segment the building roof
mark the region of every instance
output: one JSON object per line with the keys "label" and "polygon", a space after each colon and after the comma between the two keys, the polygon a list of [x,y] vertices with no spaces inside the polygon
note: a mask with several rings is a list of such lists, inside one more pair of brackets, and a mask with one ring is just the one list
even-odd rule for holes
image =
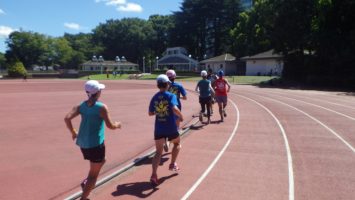
{"label": "building roof", "polygon": [[233,61],[237,60],[236,59],[234,56],[228,53],[224,54],[223,54],[219,56],[207,59],[200,62],[201,63],[217,62]]}
{"label": "building roof", "polygon": [[159,59],[159,64],[173,64],[171,63],[178,64],[184,64],[189,63],[189,60],[186,58],[179,57],[175,56],[172,56],[168,57],[164,58],[164,56],[160,61]]}
{"label": "building roof", "polygon": [[266,59],[270,59],[283,58],[283,56],[279,54],[273,52],[274,50],[272,49],[252,56],[246,56],[239,59],[244,60],[255,60]]}
{"label": "building roof", "polygon": [[136,66],[137,64],[126,61],[105,61],[101,62],[93,61],[89,60],[91,61],[88,61],[82,64],[83,65],[95,66],[103,64],[101,65],[127,65],[125,66],[129,65]]}

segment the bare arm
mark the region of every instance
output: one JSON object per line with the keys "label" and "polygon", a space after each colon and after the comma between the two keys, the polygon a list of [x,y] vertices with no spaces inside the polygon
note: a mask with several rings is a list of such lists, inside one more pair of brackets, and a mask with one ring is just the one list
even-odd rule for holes
{"label": "bare arm", "polygon": [[151,116],[155,115],[155,112],[148,112],[148,115]]}
{"label": "bare arm", "polygon": [[106,126],[110,129],[114,129],[121,128],[121,122],[116,122],[118,121],[113,122],[110,117],[108,108],[105,104],[100,111],[100,116],[104,119]]}
{"label": "bare arm", "polygon": [[209,84],[209,88],[210,88],[212,94],[216,94],[215,93],[214,89],[211,84]]}
{"label": "bare arm", "polygon": [[199,92],[199,90],[198,83],[195,88],[195,91],[198,92]]}
{"label": "bare arm", "polygon": [[181,122],[183,121],[183,116],[181,112],[180,111],[177,106],[174,106],[173,109],[174,114],[178,116]]}
{"label": "bare arm", "polygon": [[72,138],[73,140],[76,139],[77,135],[78,134],[76,129],[73,128],[72,122],[71,120],[80,114],[79,111],[79,106],[74,106],[76,107],[73,107],[71,111],[65,116],[64,120],[67,127],[71,133],[72,134]]}
{"label": "bare arm", "polygon": [[182,96],[183,101],[184,100],[187,100],[187,96]]}
{"label": "bare arm", "polygon": [[231,87],[231,86],[226,78],[226,83],[228,87],[227,92],[229,92]]}

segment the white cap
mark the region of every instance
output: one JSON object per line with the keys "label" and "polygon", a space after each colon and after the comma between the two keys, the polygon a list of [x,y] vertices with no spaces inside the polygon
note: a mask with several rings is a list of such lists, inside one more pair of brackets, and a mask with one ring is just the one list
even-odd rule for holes
{"label": "white cap", "polygon": [[90,80],[85,83],[85,90],[90,96],[94,94],[95,94],[106,87],[105,86],[104,84],[100,84],[98,81],[94,80]]}
{"label": "white cap", "polygon": [[201,74],[202,77],[206,77],[207,75],[207,71],[203,70],[202,69]]}
{"label": "white cap", "polygon": [[174,70],[171,69],[167,71],[166,74],[168,77],[169,78],[175,78],[176,76],[176,74]]}
{"label": "white cap", "polygon": [[156,78],[158,79],[156,79],[158,83],[170,83],[170,81],[167,75],[163,74],[161,74]]}

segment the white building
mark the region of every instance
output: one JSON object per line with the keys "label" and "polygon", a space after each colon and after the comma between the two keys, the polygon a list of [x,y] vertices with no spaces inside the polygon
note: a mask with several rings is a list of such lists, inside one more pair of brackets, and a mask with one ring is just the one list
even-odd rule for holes
{"label": "white building", "polygon": [[244,66],[239,62],[238,62],[234,56],[228,53],[220,55],[219,56],[207,59],[200,62],[201,68],[205,70],[212,69],[213,72],[216,73],[220,70],[223,70],[225,73],[225,75],[244,75],[245,71],[245,66]]}
{"label": "white building", "polygon": [[100,56],[98,60],[96,57],[97,56],[93,56],[92,60],[86,62],[81,65],[81,70],[84,71],[94,71],[103,73],[106,71],[121,71],[125,72],[132,71],[138,71],[138,65],[127,61],[123,55],[121,59],[120,59],[117,55],[115,60],[106,61]]}
{"label": "white building", "polygon": [[246,63],[246,74],[244,74],[248,76],[267,75],[272,75],[281,76],[283,68],[283,56],[279,54],[274,54],[272,49],[268,51],[264,52],[251,56],[242,57],[241,60],[245,61]]}
{"label": "white building", "polygon": [[198,65],[198,61],[194,59],[191,58],[191,55],[188,55],[186,49],[182,47],[174,47],[172,48],[167,48],[165,52],[164,51],[164,56],[158,60],[157,65],[155,68],[158,68],[158,70],[164,70],[165,68],[169,68],[171,67],[178,71],[194,71],[196,70]]}

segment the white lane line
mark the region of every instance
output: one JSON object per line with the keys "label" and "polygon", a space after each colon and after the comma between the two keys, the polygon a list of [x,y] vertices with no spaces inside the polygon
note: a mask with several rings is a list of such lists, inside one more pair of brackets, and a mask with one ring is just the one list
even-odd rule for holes
{"label": "white lane line", "polygon": [[185,200],[191,196],[191,195],[201,183],[207,176],[214,167],[224,153],[227,148],[230,144],[236,133],[238,128],[240,119],[240,115],[239,110],[235,103],[229,99],[229,100],[237,111],[237,119],[236,124],[229,138],[222,149],[217,156],[209,166],[206,170],[201,176],[195,183],[186,193],[181,199],[181,200]]}
{"label": "white lane line", "polygon": [[355,153],[355,148],[344,139],[332,129],[314,117],[303,111],[295,107],[281,101],[277,100],[267,97],[255,94],[254,95],[271,100],[272,101],[278,102],[285,105],[298,111],[315,121],[321,125],[329,131],[340,140],[354,153]]}
{"label": "white lane line", "polygon": [[289,200],[294,200],[294,180],[293,165],[293,161],[289,144],[287,136],[285,131],[282,125],[276,116],[267,108],[265,106],[254,100],[242,95],[236,94],[236,95],[251,101],[255,103],[261,107],[269,113],[277,123],[281,131],[283,137],[286,150],[287,154],[288,169],[289,183]]}
{"label": "white lane line", "polygon": [[325,107],[321,106],[315,104],[300,100],[288,97],[282,96],[283,95],[279,95],[273,94],[276,96],[289,99],[303,103],[316,107],[323,109],[328,111],[339,115],[355,121],[355,118],[342,113],[336,111]]}
{"label": "white lane line", "polygon": [[[355,107],[341,104],[328,101],[320,99],[316,97],[311,98],[313,97],[301,96],[304,98],[310,99],[312,100],[317,99],[317,101],[325,102],[326,103],[335,105],[351,109],[355,110]],[[283,94],[284,96],[284,93],[283,93],[272,91],[271,93]],[[291,95],[299,97],[300,95],[295,94],[291,94]],[[347,101],[346,103],[348,103]]]}
{"label": "white lane line", "polygon": [[[117,170],[103,178],[97,181],[95,188],[96,188],[104,184],[123,173],[135,166],[137,164],[150,157],[156,153],[155,149],[153,149],[140,158],[139,158],[134,161],[129,163],[125,166]],[[82,196],[82,191],[79,191],[75,193],[64,199],[65,200],[74,200],[80,198],[81,194]],[[190,127],[189,127],[185,129],[184,129],[180,135],[182,136],[186,134],[190,129]],[[195,125],[198,122],[200,121],[198,120],[197,120],[191,124]]]}

